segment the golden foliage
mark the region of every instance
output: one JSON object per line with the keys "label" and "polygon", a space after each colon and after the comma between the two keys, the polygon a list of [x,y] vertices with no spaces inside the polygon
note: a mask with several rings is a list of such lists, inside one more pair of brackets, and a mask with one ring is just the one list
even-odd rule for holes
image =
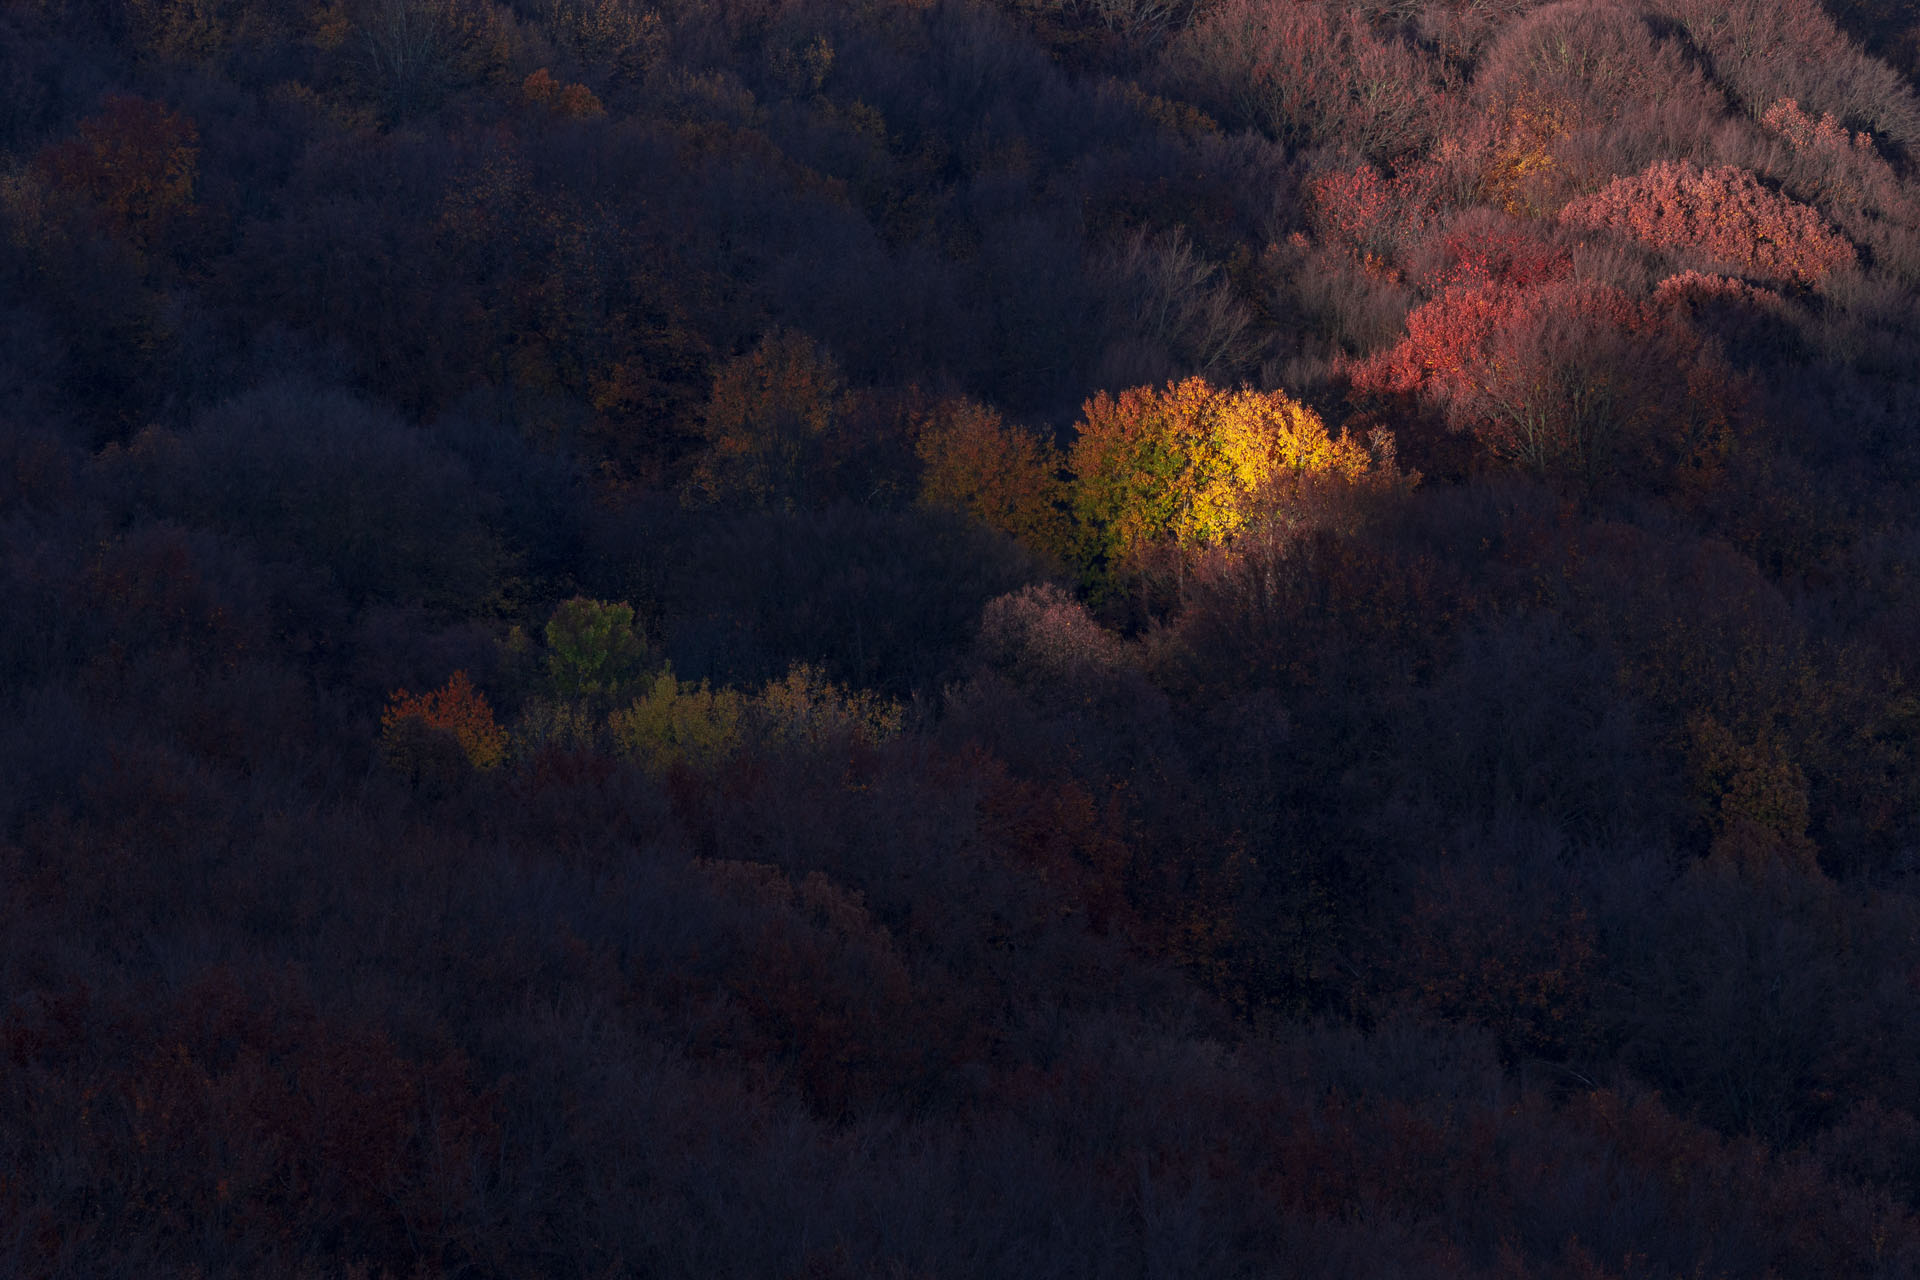
{"label": "golden foliage", "polygon": [[1522,101],[1510,107],[1498,131],[1498,140],[1479,181],[1483,200],[1515,216],[1538,215],[1547,212],[1552,200],[1557,167],[1553,146],[1569,133],[1567,110],[1555,104]]}
{"label": "golden foliage", "polygon": [[851,690],[832,681],[817,667],[798,663],[784,677],[768,682],[757,694],[682,681],[664,668],[628,706],[613,713],[608,722],[614,743],[646,768],[661,773],[677,765],[709,766],[725,760],[744,744],[767,746],[814,746],[833,741],[851,741],[873,746],[898,735],[904,722],[901,705],[868,691]]}
{"label": "golden foliage", "polygon": [[610,723],[615,743],[649,769],[661,772],[676,764],[710,764],[724,758],[738,746],[746,702],[740,694],[732,689],[711,689],[706,682],[682,683],[668,667],[657,674],[648,688],[625,709],[613,713]]}
{"label": "golden foliage", "polygon": [[1373,460],[1367,448],[1351,438],[1331,436],[1317,413],[1282,393],[1219,389],[1196,377],[1158,389],[1138,388],[1115,397],[1102,393],[1086,403],[1071,458],[1076,480],[1074,503],[1086,552],[1110,566],[1133,560],[1151,544],[1167,539],[1186,548],[1219,545],[1245,529],[1256,514],[1261,497],[1286,478],[1317,474],[1356,480],[1369,471]]}
{"label": "golden foliage", "polygon": [[769,682],[752,702],[751,713],[761,735],[767,742],[800,745],[844,738],[874,746],[898,735],[904,723],[903,707],[870,691],[849,689],[830,680],[822,669],[804,663],[794,665],[785,677]]}
{"label": "golden foliage", "polygon": [[1807,834],[1812,815],[1806,773],[1771,738],[1744,742],[1710,713],[1699,712],[1688,720],[1689,747],[1688,756],[1695,804],[1703,810],[1713,829],[1711,855],[1750,873],[1784,865],[1805,874],[1819,875],[1816,848]]}

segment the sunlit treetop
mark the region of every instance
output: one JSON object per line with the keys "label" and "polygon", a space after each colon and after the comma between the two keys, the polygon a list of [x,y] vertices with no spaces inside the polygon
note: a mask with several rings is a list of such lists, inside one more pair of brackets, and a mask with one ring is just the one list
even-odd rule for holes
{"label": "sunlit treetop", "polygon": [[1602,190],[1568,205],[1560,214],[1562,223],[1589,230],[1605,229],[1622,233],[1653,247],[1701,254],[1757,279],[1813,285],[1855,261],[1854,249],[1813,209],[1767,187],[1751,172],[1732,165],[1703,170],[1689,163],[1661,161],[1636,176],[1618,178]]}
{"label": "sunlit treetop", "polygon": [[1166,539],[1188,548],[1218,545],[1246,528],[1257,512],[1260,497],[1285,478],[1315,474],[1357,479],[1373,465],[1369,450],[1356,440],[1332,436],[1316,413],[1283,393],[1218,389],[1198,377],[1155,388],[1138,388],[1113,396],[1103,393],[1086,403],[1071,459],[1076,478],[1075,507],[1092,555],[1112,564],[1133,559],[1148,545]]}

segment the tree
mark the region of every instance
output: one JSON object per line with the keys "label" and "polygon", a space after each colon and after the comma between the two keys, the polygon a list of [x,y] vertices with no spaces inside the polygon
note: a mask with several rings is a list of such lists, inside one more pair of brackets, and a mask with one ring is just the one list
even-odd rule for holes
{"label": "tree", "polygon": [[695,683],[679,681],[668,667],[661,670],[641,694],[628,707],[613,714],[610,724],[615,742],[649,769],[660,773],[676,765],[712,765],[733,751],[739,743],[745,698],[732,688],[711,689],[705,680]]}
{"label": "tree", "polygon": [[950,400],[937,407],[920,431],[915,447],[922,463],[921,502],[955,509],[1046,554],[1063,557],[1068,551],[1071,534],[1062,456],[1051,442],[1003,420],[997,410],[966,400]]}
{"label": "tree", "polygon": [[179,62],[200,62],[222,51],[231,37],[221,0],[128,0],[128,15],[139,42],[148,53],[161,59]]}
{"label": "tree", "polygon": [[522,96],[529,105],[542,108],[556,116],[573,119],[588,119],[605,115],[604,106],[585,84],[564,83],[555,79],[547,69],[541,68],[528,76],[522,86]]}
{"label": "tree", "polygon": [[402,120],[437,106],[447,92],[498,72],[505,62],[505,38],[498,13],[478,0],[362,0],[357,35],[358,66],[370,89],[393,118]]}
{"label": "tree", "polygon": [[1910,85],[1897,70],[1865,52],[1848,39],[1821,0],[1659,0],[1653,7],[1674,23],[1713,70],[1715,78],[1754,119],[1781,98],[1792,98],[1809,109],[1860,122],[1910,151],[1920,140],[1920,109]]}
{"label": "tree", "polygon": [[709,451],[699,464],[692,482],[693,493],[710,501],[727,500],[775,508],[807,507],[825,493],[834,461],[836,439],[848,402],[838,365],[827,352],[804,333],[777,328],[765,335],[755,349],[722,365],[715,374],[703,425]]}
{"label": "tree", "polygon": [[660,15],[637,0],[541,0],[541,15],[549,32],[574,58],[580,71],[615,81],[639,79],[662,59],[667,42],[666,26]]}
{"label": "tree", "polygon": [[569,698],[590,698],[615,695],[638,674],[648,652],[644,636],[635,628],[633,606],[576,597],[559,605],[545,627],[548,675],[556,695]]}
{"label": "tree", "polygon": [[1306,188],[1308,216],[1315,231],[1324,239],[1344,247],[1368,268],[1379,270],[1434,219],[1438,208],[1438,167],[1425,163],[1403,167],[1388,178],[1370,164],[1321,172],[1308,181]]}
{"label": "tree", "polygon": [[1854,249],[1811,208],[1763,186],[1752,172],[1731,165],[1703,171],[1686,161],[1660,161],[1638,175],[1616,179],[1604,189],[1567,205],[1559,216],[1566,225],[1591,230],[1614,230],[1654,247],[1694,253],[1764,280],[1813,285],[1855,261]]}
{"label": "tree", "polygon": [[1372,466],[1369,451],[1355,440],[1331,436],[1317,414],[1281,392],[1223,391],[1196,377],[1158,389],[1137,388],[1113,397],[1104,392],[1086,403],[1071,456],[1075,511],[1080,520],[1083,549],[1090,562],[1113,569],[1135,560],[1151,545],[1168,540],[1185,548],[1218,545],[1245,528],[1254,515],[1258,495],[1288,474],[1331,474],[1355,480]]}
{"label": "tree", "polygon": [[1439,274],[1443,291],[1408,315],[1406,337],[1393,347],[1347,366],[1355,390],[1365,395],[1414,396],[1438,411],[1451,431],[1468,433],[1493,458],[1578,487],[1591,489],[1624,472],[1664,489],[1695,490],[1712,479],[1732,445],[1743,402],[1740,386],[1714,346],[1686,323],[1686,313],[1662,302],[1639,303],[1614,286],[1565,276],[1565,261],[1530,251],[1507,252],[1491,240],[1467,252]]}
{"label": "tree", "polygon": [[1171,375],[1231,378],[1258,364],[1266,342],[1226,272],[1197,252],[1184,230],[1155,238],[1142,229],[1124,238],[1103,260],[1098,270],[1109,288],[1109,329],[1115,336],[1103,367],[1114,381],[1150,381]]}
{"label": "tree", "polygon": [[473,685],[465,671],[455,671],[443,688],[416,695],[404,689],[394,692],[382,717],[382,750],[391,765],[415,782],[439,780],[446,764],[440,745],[450,741],[473,769],[486,770],[499,766],[505,758],[508,737],[495,721],[488,700]]}
{"label": "tree", "polygon": [[1336,17],[1331,6],[1315,3],[1272,3],[1268,0],[1219,0],[1169,49],[1169,72],[1226,117],[1253,126],[1291,147],[1342,146],[1373,160],[1390,160],[1416,152],[1432,136],[1435,119],[1433,98],[1416,55],[1403,45],[1378,38],[1356,11]]}
{"label": "tree", "polygon": [[110,94],[99,113],[80,122],[76,137],[42,152],[39,163],[55,184],[89,198],[114,231],[144,249],[157,245],[172,221],[191,210],[198,164],[198,132],[192,121],[156,102],[128,95]]}
{"label": "tree", "polygon": [[803,663],[793,665],[785,677],[768,681],[746,710],[751,724],[764,743],[807,748],[829,743],[850,742],[876,745],[900,733],[905,712],[899,704],[866,690],[850,689],[831,680],[822,669]]}

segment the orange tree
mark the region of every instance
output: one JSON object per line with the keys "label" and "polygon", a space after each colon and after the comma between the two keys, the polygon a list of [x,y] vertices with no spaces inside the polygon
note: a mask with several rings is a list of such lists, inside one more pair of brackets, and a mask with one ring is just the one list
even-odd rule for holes
{"label": "orange tree", "polygon": [[1061,457],[1053,442],[1006,421],[995,409],[958,398],[939,404],[920,430],[915,446],[922,465],[920,500],[924,505],[955,509],[1050,556],[1064,555],[1071,541]]}
{"label": "orange tree", "polygon": [[485,770],[499,766],[506,757],[507,736],[495,720],[490,705],[464,671],[455,671],[445,687],[417,695],[404,689],[394,692],[382,716],[382,747],[390,765],[416,782],[428,775],[445,773],[448,753],[434,748],[451,744],[473,769]]}

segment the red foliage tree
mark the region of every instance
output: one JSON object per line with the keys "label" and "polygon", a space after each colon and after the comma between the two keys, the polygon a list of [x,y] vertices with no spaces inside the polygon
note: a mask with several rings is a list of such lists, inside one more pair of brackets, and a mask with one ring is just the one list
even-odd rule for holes
{"label": "red foliage tree", "polygon": [[1806,112],[1792,98],[1783,98],[1772,105],[1761,115],[1761,123],[1769,131],[1782,138],[1796,151],[1820,151],[1830,153],[1849,151],[1871,152],[1874,148],[1871,136],[1865,132],[1851,133],[1829,112],[1816,119]]}
{"label": "red foliage tree", "polygon": [[1619,178],[1603,190],[1569,204],[1559,215],[1565,224],[1585,229],[1619,231],[1653,247],[1695,254],[1762,279],[1811,285],[1855,261],[1853,248],[1811,208],[1764,187],[1751,172],[1731,165],[1703,171],[1689,162],[1662,161],[1636,176]]}
{"label": "red foliage tree", "polygon": [[382,744],[390,762],[404,773],[417,779],[441,753],[432,750],[433,742],[448,740],[474,769],[488,769],[498,766],[504,759],[508,737],[495,721],[489,704],[464,671],[455,671],[444,688],[417,695],[401,689],[393,695],[382,717]]}
{"label": "red foliage tree", "polygon": [[1354,388],[1364,394],[1415,397],[1438,409],[1451,430],[1469,433],[1493,457],[1586,487],[1623,472],[1662,487],[1692,489],[1707,481],[1730,446],[1741,399],[1737,384],[1709,344],[1662,309],[1635,302],[1614,286],[1562,277],[1524,286],[1504,279],[1453,285],[1408,315],[1407,336],[1394,347],[1348,367]]}
{"label": "red foliage tree", "polygon": [[1438,254],[1431,263],[1418,262],[1414,281],[1428,293],[1438,293],[1456,285],[1475,286],[1499,284],[1527,290],[1566,278],[1572,271],[1572,256],[1541,223],[1500,215],[1485,209],[1474,209],[1451,220],[1442,234],[1434,238],[1427,251]]}
{"label": "red foliage tree", "polygon": [[1400,167],[1389,177],[1370,165],[1324,172],[1311,179],[1306,189],[1309,218],[1315,230],[1325,238],[1348,249],[1370,266],[1394,257],[1403,246],[1422,233],[1438,214],[1440,168],[1431,162]]}

